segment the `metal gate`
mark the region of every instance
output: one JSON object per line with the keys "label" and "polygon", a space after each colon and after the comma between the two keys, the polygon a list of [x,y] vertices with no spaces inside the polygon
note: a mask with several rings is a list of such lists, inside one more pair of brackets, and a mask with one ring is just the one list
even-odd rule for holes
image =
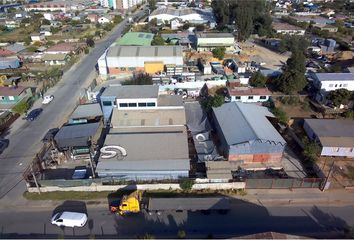
{"label": "metal gate", "polygon": [[282,189],[303,188],[319,188],[321,187],[324,180],[323,178],[307,178],[299,179],[295,178],[292,178],[288,179],[246,179],[246,189]]}

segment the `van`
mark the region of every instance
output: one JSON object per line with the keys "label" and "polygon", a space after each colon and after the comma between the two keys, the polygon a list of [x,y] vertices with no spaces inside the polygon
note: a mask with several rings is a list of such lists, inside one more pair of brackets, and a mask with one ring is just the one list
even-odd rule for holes
{"label": "van", "polygon": [[65,212],[61,212],[57,213],[52,217],[51,222],[54,225],[56,225],[60,227],[64,226],[65,227],[82,227],[86,224],[87,220],[87,216],[85,213],[71,212],[63,211]]}

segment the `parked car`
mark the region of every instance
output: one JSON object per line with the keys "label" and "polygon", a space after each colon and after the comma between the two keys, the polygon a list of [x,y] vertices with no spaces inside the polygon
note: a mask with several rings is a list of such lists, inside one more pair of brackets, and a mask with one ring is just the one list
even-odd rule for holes
{"label": "parked car", "polygon": [[57,213],[52,217],[51,222],[54,225],[56,225],[60,227],[82,227],[86,224],[87,220],[87,215],[84,213],[75,212],[71,212],[63,211],[65,212],[61,212]]}
{"label": "parked car", "polygon": [[7,148],[9,144],[9,140],[7,139],[0,139],[0,154]]}
{"label": "parked car", "polygon": [[54,98],[54,96],[52,95],[46,95],[48,96],[44,96],[42,103],[43,104],[49,104]]}
{"label": "parked car", "polygon": [[38,108],[33,110],[24,118],[28,121],[33,121],[40,115],[43,110],[42,108]]}
{"label": "parked car", "polygon": [[51,128],[53,129],[49,129],[47,133],[45,135],[42,140],[42,142],[49,142],[54,139],[54,138],[56,134],[59,130],[59,128]]}

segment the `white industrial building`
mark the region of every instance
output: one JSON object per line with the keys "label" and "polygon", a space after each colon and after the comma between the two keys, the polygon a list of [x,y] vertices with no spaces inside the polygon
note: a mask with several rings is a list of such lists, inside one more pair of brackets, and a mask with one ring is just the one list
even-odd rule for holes
{"label": "white industrial building", "polygon": [[142,0],[100,0],[100,2],[101,6],[115,9],[124,10],[135,7],[137,5],[142,3]]}
{"label": "white industrial building", "polygon": [[215,19],[213,14],[212,11],[208,10],[204,10],[195,8],[183,8],[179,9],[171,8],[158,8],[150,14],[149,19],[150,22],[153,19],[157,19],[157,21],[162,22],[168,21],[170,24],[170,20],[178,18],[179,19],[183,22],[187,22],[197,24],[211,23],[215,23]]}
{"label": "white industrial building", "polygon": [[197,36],[197,50],[200,51],[210,51],[218,47],[225,47],[227,51],[231,51],[235,50],[235,41],[234,36],[230,33],[198,33]]}
{"label": "white industrial building", "polygon": [[178,65],[183,65],[183,61],[182,46],[112,46],[100,57],[98,61],[99,73],[102,75],[117,75],[123,73],[130,73],[136,71],[145,71],[148,65],[150,66],[154,64],[161,65],[171,64]]}

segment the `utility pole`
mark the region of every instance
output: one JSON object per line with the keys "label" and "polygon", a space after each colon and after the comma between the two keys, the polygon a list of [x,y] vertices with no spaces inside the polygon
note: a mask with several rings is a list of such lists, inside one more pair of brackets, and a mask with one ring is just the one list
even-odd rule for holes
{"label": "utility pole", "polygon": [[326,186],[330,177],[333,172],[334,168],[334,160],[331,166],[327,176],[325,180],[321,190],[322,192],[325,191]]}
{"label": "utility pole", "polygon": [[90,160],[90,165],[92,173],[92,177],[95,178],[96,177],[95,174],[93,166],[93,160],[91,155],[91,151],[89,152]]}
{"label": "utility pole", "polygon": [[31,163],[30,166],[31,173],[33,178],[39,194],[41,194],[40,188],[37,181],[35,174],[33,170],[33,165],[32,164],[34,163]]}

